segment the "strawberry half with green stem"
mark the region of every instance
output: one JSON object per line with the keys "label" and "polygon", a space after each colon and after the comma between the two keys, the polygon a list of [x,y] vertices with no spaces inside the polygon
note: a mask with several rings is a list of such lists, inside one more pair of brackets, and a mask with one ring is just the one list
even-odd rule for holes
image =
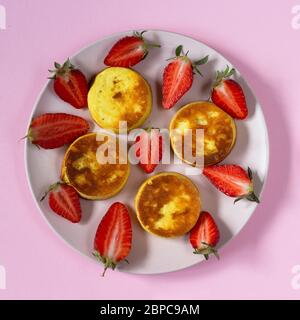
{"label": "strawberry half with green stem", "polygon": [[259,198],[254,194],[253,177],[252,172],[249,167],[247,173],[241,166],[230,164],[232,165],[215,165],[206,167],[203,169],[203,173],[210,181],[215,187],[228,196],[232,197],[236,197],[234,203],[242,199],[245,199],[259,203]]}
{"label": "strawberry half with green stem", "polygon": [[135,31],[132,36],[127,36],[123,38],[116,42],[107,55],[104,60],[104,64],[108,66],[121,67],[131,67],[135,65],[144,59],[145,59],[149,52],[149,49],[153,47],[160,47],[160,45],[147,43],[143,37],[143,35],[146,31],[139,32]]}
{"label": "strawberry half with green stem", "polygon": [[33,119],[30,125],[28,133],[26,137],[34,144],[45,149],[51,149],[60,147],[64,145],[73,142],[77,138],[82,135],[86,134],[89,130],[89,123],[84,119],[78,116],[62,113],[47,113]]}
{"label": "strawberry half with green stem", "polygon": [[54,79],[54,89],[56,93],[61,99],[70,104],[75,108],[79,109],[87,107],[88,82],[84,74],[80,70],[75,68],[68,58],[67,61],[62,65],[56,62],[54,63],[55,69],[53,70],[49,70],[53,75],[48,79]]}
{"label": "strawberry half with green stem", "polygon": [[132,236],[132,231],[131,222],[128,210],[124,204],[117,201],[116,203],[112,204],[102,219],[96,232],[94,243],[94,256],[104,264],[104,270],[102,276],[104,276],[107,269],[110,268],[114,270],[118,263],[126,258],[131,250]]}
{"label": "strawberry half with green stem", "polygon": [[248,114],[248,110],[245,96],[242,87],[234,80],[228,78],[232,76],[235,72],[234,68],[230,69],[228,65],[224,71],[217,71],[216,79],[213,85],[211,96],[212,101],[218,106],[234,118],[239,119],[245,119]]}
{"label": "strawberry half with green stem", "polygon": [[49,187],[49,189],[41,199],[41,202],[49,193],[49,198],[48,200],[50,208],[57,214],[73,223],[78,223],[81,219],[81,208],[79,196],[76,190],[72,186],[65,184],[61,182],[57,182]]}
{"label": "strawberry half with green stem", "polygon": [[196,224],[193,228],[190,233],[189,239],[191,244],[194,249],[194,254],[203,254],[206,260],[208,260],[210,254],[213,254],[219,259],[218,253],[215,247],[219,241],[220,235],[218,227],[210,213],[204,211],[201,212],[198,220]]}
{"label": "strawberry half with green stem", "polygon": [[183,53],[183,46],[181,45],[176,48],[175,53],[176,55],[169,64],[165,67],[163,75],[163,79],[162,94],[163,98],[162,103],[164,108],[168,109],[172,108],[181,97],[191,88],[193,81],[194,71],[202,76],[201,72],[197,67],[204,64],[208,62],[208,56],[196,61],[192,62],[188,57],[188,52]]}
{"label": "strawberry half with green stem", "polygon": [[163,152],[163,136],[159,133],[159,129],[148,129],[142,131],[136,138],[136,156],[140,159],[139,166],[147,173],[152,173],[160,162],[162,158]]}

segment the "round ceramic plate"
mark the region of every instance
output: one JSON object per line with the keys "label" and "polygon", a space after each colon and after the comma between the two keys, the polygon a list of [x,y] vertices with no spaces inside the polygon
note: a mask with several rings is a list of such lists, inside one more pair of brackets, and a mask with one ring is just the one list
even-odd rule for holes
{"label": "round ceramic plate", "polygon": [[[134,214],[134,198],[138,188],[147,177],[138,166],[131,166],[131,174],[125,187],[119,194],[107,200],[99,201],[93,201],[81,200],[83,213],[82,221],[78,224],[73,224],[55,214],[50,210],[47,201],[39,201],[48,186],[59,179],[62,159],[66,148],[62,148],[51,150],[38,149],[27,141],[25,149],[25,156],[26,168],[29,184],[36,203],[48,223],[58,235],[74,248],[91,259],[95,260],[92,254],[93,250],[93,241],[98,224],[110,205],[116,201],[124,202],[131,210],[133,229],[133,241],[131,253],[128,257],[129,264],[120,262],[118,269],[125,272],[140,274],[151,274],[168,272],[182,269],[200,262],[204,259],[201,255],[195,255],[186,236],[173,239],[162,238],[145,232],[140,226]],[[143,127],[168,128],[170,120],[177,110],[182,106],[191,101],[208,99],[212,82],[215,76],[216,70],[224,69],[226,65],[233,66],[222,55],[211,48],[200,42],[183,35],[162,31],[148,31],[145,35],[146,40],[163,45],[160,49],[153,48],[145,60],[133,67],[147,79],[151,86],[153,93],[153,111]],[[234,76],[243,87],[249,107],[249,117],[243,121],[236,121],[237,127],[237,140],[233,150],[223,162],[240,164],[247,169],[248,165],[254,172],[255,191],[260,194],[267,174],[269,149],[267,130],[262,110],[255,96],[239,73]],[[211,212],[220,228],[221,237],[218,247],[222,247],[226,243],[234,238],[247,222],[249,218],[253,213],[257,204],[243,200],[233,206],[233,198],[227,197],[216,189],[201,175],[189,176],[200,190],[204,210]],[[189,57],[194,60],[209,54],[209,62],[200,68],[203,74],[203,78],[196,74],[191,90],[170,110],[163,110],[161,103],[161,87],[163,70],[167,63],[166,59],[174,56],[174,50],[179,44],[183,45],[184,50],[189,50]],[[72,63],[83,71],[89,79],[104,68],[103,60],[109,50],[116,41],[124,36],[133,34],[130,32],[123,32],[98,41],[71,57]],[[33,110],[32,117],[48,112],[63,112],[81,116],[92,121],[88,109],[78,110],[59,99],[54,92],[51,80],[45,86],[40,95]],[[188,165],[165,165],[159,164],[154,173],[165,171],[175,171],[184,173]],[[94,123],[93,131],[100,130]]]}

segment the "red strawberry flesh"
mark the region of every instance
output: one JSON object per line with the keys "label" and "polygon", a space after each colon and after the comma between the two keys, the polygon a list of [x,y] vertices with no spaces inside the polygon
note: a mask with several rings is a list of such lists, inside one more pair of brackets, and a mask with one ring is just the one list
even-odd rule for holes
{"label": "red strawberry flesh", "polygon": [[139,37],[133,36],[128,36],[121,39],[113,46],[108,54],[105,58],[104,63],[109,66],[128,67],[133,66],[142,60],[147,52],[144,44],[144,40]]}
{"label": "red strawberry flesh", "polygon": [[64,101],[69,103],[77,109],[84,108],[87,106],[87,102],[88,86],[87,81],[85,77],[81,71],[77,70],[72,70],[67,74],[63,76],[57,75],[54,84],[54,89],[58,96]]}
{"label": "red strawberry flesh", "polygon": [[193,81],[193,70],[191,62],[187,57],[182,57],[180,56],[168,64],[164,71],[163,78],[163,106],[165,109],[169,109],[173,107],[180,98],[191,88]]}
{"label": "red strawberry flesh", "polygon": [[[59,215],[68,220],[74,223],[80,222],[81,218],[81,209],[79,197],[77,191],[73,187],[66,184],[58,183],[51,186],[49,190],[49,205],[52,210]],[[45,195],[41,200],[47,195]]]}
{"label": "red strawberry flesh", "polygon": [[195,250],[194,253],[199,254],[203,254],[207,260],[209,255],[209,254],[213,253],[218,257],[217,251],[216,251],[215,247],[219,241],[220,235],[219,230],[215,222],[210,213],[203,211],[200,215],[198,220],[196,224],[193,228],[190,233],[190,242],[192,246]]}
{"label": "red strawberry flesh", "polygon": [[151,132],[144,131],[139,135],[137,136],[136,141],[137,142],[136,149],[136,156],[140,158],[139,165],[146,173],[152,173],[155,169],[159,163],[162,158],[163,141],[162,137],[157,129],[152,129]]}
{"label": "red strawberry flesh", "polygon": [[213,88],[211,96],[212,101],[218,106],[234,118],[239,119],[245,119],[248,114],[248,109],[245,96],[242,88],[236,80],[229,79],[235,72],[235,68],[231,68],[227,65],[226,69],[222,71],[217,71],[216,79]]}
{"label": "red strawberry flesh", "polygon": [[211,182],[215,187],[228,196],[233,197],[237,197],[237,201],[243,198],[246,198],[251,201],[259,202],[259,200],[254,193],[253,190],[252,174],[250,169],[248,169],[248,173],[241,167],[237,165],[215,165],[203,168],[203,173]]}
{"label": "red strawberry flesh", "polygon": [[97,257],[103,262],[105,267],[104,272],[105,274],[106,269],[110,268],[114,269],[117,263],[123,260],[127,257],[129,253],[131,248],[132,236],[132,231],[130,217],[127,209],[125,205],[119,202],[116,202],[110,207],[105,215],[102,219],[98,227],[94,241],[95,255]]}
{"label": "red strawberry flesh", "polygon": [[59,147],[72,142],[78,137],[87,133],[89,129],[89,125],[87,121],[80,117],[63,113],[48,113],[37,117],[33,119],[30,126],[28,136],[32,143],[46,149],[51,149]]}
{"label": "red strawberry flesh", "polygon": [[221,108],[234,118],[239,119],[244,119],[247,117],[248,113],[245,96],[241,87],[236,81],[229,79],[230,80],[225,80],[221,82],[221,84],[214,88],[212,94],[212,100],[215,104]]}

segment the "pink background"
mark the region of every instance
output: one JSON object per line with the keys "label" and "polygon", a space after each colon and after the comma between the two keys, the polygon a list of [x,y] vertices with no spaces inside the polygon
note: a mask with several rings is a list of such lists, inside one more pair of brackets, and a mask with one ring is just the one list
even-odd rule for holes
{"label": "pink background", "polygon": [[[293,5],[300,4],[300,0],[271,1],[211,0],[168,1],[66,0],[0,0],[7,10],[7,29],[0,32],[0,153],[0,264],[5,266],[7,273],[7,290],[0,290],[0,299],[19,298],[123,299],[158,299],[253,298],[300,298],[300,292],[291,287],[292,267],[300,262],[299,174],[297,164],[300,151],[298,139],[300,111],[299,100],[299,82],[300,30],[294,30],[291,26],[291,9]],[[24,135],[29,117],[36,98],[47,78],[47,70],[55,60],[61,61],[82,47],[111,33],[132,29],[151,29],[168,30],[186,34],[202,41],[223,53],[241,72],[256,94],[264,109],[270,137],[270,171],[262,203],[241,233],[221,250],[221,261],[212,260],[179,272],[155,276],[136,276],[116,272],[110,273],[103,279],[99,275],[102,269],[67,246],[51,231],[39,213],[31,197],[25,176],[24,159],[24,143],[17,140]]]}

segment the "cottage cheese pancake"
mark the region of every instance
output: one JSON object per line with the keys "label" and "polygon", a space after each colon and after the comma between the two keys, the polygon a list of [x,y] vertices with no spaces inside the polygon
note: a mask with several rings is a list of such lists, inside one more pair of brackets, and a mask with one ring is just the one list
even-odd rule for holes
{"label": "cottage cheese pancake", "polygon": [[151,177],[144,182],[139,189],[135,199],[135,207],[138,219],[143,228],[147,231],[156,235],[164,237],[170,237],[181,236],[190,231],[195,224],[199,216],[201,209],[201,204],[199,191],[189,178],[174,172],[164,172]]}
{"label": "cottage cheese pancake", "polygon": [[62,167],[62,180],[74,187],[83,198],[95,200],[109,198],[118,193],[124,186],[129,175],[129,163],[125,164],[118,164],[119,154],[117,150],[116,154],[116,164],[110,164],[106,163],[102,164],[98,162],[96,154],[99,147],[110,138],[106,135],[103,136],[103,141],[99,141],[99,134],[94,133],[90,133],[79,138],[71,144],[65,154]]}
{"label": "cottage cheese pancake", "polygon": [[[232,149],[236,139],[236,128],[234,120],[226,113],[214,104],[206,101],[198,101],[185,105],[175,114],[170,123],[170,134],[171,144],[175,154],[186,163],[193,165],[196,165],[184,156],[184,141],[181,145],[177,143],[177,139],[183,140],[184,135],[187,133],[186,129],[192,129],[192,142],[190,146],[192,152],[192,156],[196,157],[196,129],[204,129],[204,166],[215,164],[225,159]],[[198,158],[202,154],[197,154]]]}
{"label": "cottage cheese pancake", "polygon": [[119,67],[111,67],[105,69],[98,74],[88,94],[88,104],[89,110],[93,119],[100,127],[113,130],[115,132],[119,132],[119,121],[127,121],[127,127],[128,131],[134,128],[141,126],[147,118],[151,112],[152,106],[152,95],[150,87],[145,79],[138,73],[132,69]]}

